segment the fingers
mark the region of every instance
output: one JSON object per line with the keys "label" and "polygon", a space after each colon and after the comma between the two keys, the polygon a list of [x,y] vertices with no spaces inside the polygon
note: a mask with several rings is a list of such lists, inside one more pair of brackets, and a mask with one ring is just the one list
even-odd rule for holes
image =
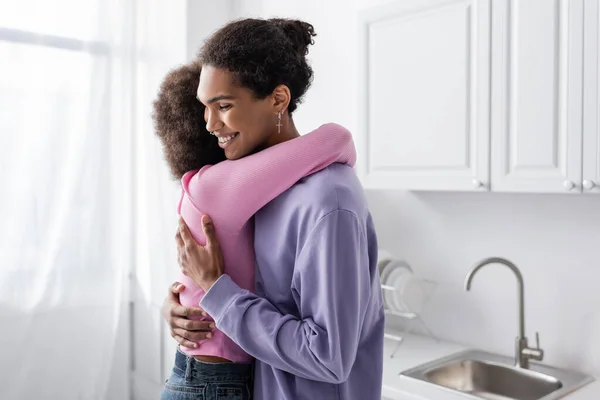
{"label": "fingers", "polygon": [[188,340],[183,337],[172,332],[171,331],[171,336],[181,345],[185,347],[192,348],[196,348],[200,346],[198,344]]}
{"label": "fingers", "polygon": [[179,295],[184,289],[185,287],[184,285],[178,282],[174,282],[169,288],[168,294],[165,298],[163,302],[162,311],[162,315],[168,322],[173,314],[173,308],[179,306],[180,306]]}
{"label": "fingers", "polygon": [[[179,228],[177,233],[176,236],[176,240],[178,240],[178,244],[181,247],[195,243],[195,240],[191,234],[187,225],[181,216],[179,219]],[[180,238],[178,239],[177,238],[178,236]]]}
{"label": "fingers", "polygon": [[201,340],[210,339],[212,336],[212,330],[196,331],[190,331],[180,328],[172,328],[171,331],[172,335],[176,335],[180,336],[185,339],[193,342],[197,342]]}
{"label": "fingers", "polygon": [[184,346],[194,348],[198,347],[197,341],[198,342],[212,337],[212,332],[215,328],[214,322],[210,321],[197,321],[180,318],[173,318],[171,321],[171,336]]}
{"label": "fingers", "polygon": [[172,335],[176,335],[180,336],[185,339],[194,342],[196,342],[207,339],[209,339],[213,336],[212,330],[204,331],[188,331],[184,329],[180,328],[172,328],[171,331]]}
{"label": "fingers", "polygon": [[178,229],[175,235],[175,238],[178,248],[180,248],[184,247],[184,243],[183,239],[181,235],[180,229]]}
{"label": "fingers", "polygon": [[192,317],[203,317],[207,316],[206,312],[202,308],[198,307],[186,307],[178,304],[171,307],[171,315],[177,317],[183,317],[187,318]]}
{"label": "fingers", "polygon": [[165,314],[166,314],[172,317],[181,317],[185,318],[192,317],[205,317],[209,315],[200,307],[186,307],[181,305],[179,299],[179,293],[184,290],[185,286],[178,282],[174,282],[169,289],[169,297],[165,301],[165,305],[162,307],[167,309]]}
{"label": "fingers", "polygon": [[[208,332],[212,331],[215,327],[214,321],[210,321],[204,320],[200,321],[181,318],[173,318],[171,322],[171,328],[174,329],[180,328],[186,331],[192,332],[196,332],[200,331],[204,332]],[[181,335],[187,338],[190,338],[186,335]]]}
{"label": "fingers", "polygon": [[212,331],[216,328],[214,321],[198,320],[189,319],[189,317],[205,317],[209,315],[200,307],[184,307],[179,302],[179,294],[185,289],[184,285],[178,282],[174,282],[169,288],[169,294],[170,298],[167,298],[163,307],[163,314],[167,320],[171,329],[171,336],[181,345],[190,348],[196,348],[200,346],[197,342],[212,338]]}
{"label": "fingers", "polygon": [[180,306],[179,294],[184,290],[185,286],[178,282],[174,282],[169,289],[168,296],[166,300],[168,303],[167,307],[169,308],[169,314],[173,315],[173,308],[179,306]]}
{"label": "fingers", "polygon": [[[209,315],[200,307],[186,307],[181,305],[179,301],[179,294],[185,287],[184,285],[178,282],[174,282],[169,289],[170,302],[168,305],[168,313],[173,319],[182,318],[192,323],[198,323],[206,321],[199,321],[189,320],[186,318],[193,317],[206,317]],[[185,327],[181,324],[177,326]],[[173,323],[170,324],[173,326]]]}
{"label": "fingers", "polygon": [[178,282],[174,282],[169,289],[169,294],[178,294],[182,292],[184,290],[185,286],[182,284]]}
{"label": "fingers", "polygon": [[215,232],[214,225],[211,219],[208,215],[203,215],[202,220],[202,226],[206,239],[206,243],[207,247],[218,247],[219,245],[216,236]]}

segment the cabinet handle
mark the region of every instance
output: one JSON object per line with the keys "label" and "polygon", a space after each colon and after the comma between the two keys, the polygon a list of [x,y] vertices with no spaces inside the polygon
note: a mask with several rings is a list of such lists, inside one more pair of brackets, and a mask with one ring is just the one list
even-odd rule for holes
{"label": "cabinet handle", "polygon": [[475,189],[479,189],[479,188],[483,187],[483,183],[480,181],[476,179],[473,179],[472,183]]}
{"label": "cabinet handle", "polygon": [[574,189],[575,187],[574,181],[566,180],[563,182],[563,186],[569,191]]}
{"label": "cabinet handle", "polygon": [[595,183],[591,180],[584,180],[582,184],[583,186],[586,190],[590,190],[594,188],[595,187]]}

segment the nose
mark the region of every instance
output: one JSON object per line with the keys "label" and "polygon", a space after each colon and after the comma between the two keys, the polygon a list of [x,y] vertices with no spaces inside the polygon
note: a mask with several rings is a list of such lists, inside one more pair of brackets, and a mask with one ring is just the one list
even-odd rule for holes
{"label": "nose", "polygon": [[219,119],[219,114],[220,113],[211,111],[209,107],[206,107],[204,116],[206,123],[206,129],[210,132],[217,132],[221,129],[222,129],[224,125],[220,118]]}

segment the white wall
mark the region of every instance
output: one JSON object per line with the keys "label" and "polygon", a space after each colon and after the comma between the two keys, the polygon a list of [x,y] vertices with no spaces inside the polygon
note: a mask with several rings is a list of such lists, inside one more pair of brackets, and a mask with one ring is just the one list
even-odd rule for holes
{"label": "white wall", "polygon": [[[308,57],[315,72],[313,84],[305,96],[304,103],[300,105],[294,115],[295,124],[302,133],[315,128],[324,122],[334,121],[354,130],[357,125],[357,94],[358,88],[356,84],[357,68],[357,22],[358,16],[354,6],[357,1],[323,1],[309,0],[305,1],[249,0],[239,0],[235,8],[235,17],[292,17],[302,19],[314,25],[316,33],[315,45],[310,47]],[[367,0],[361,1],[366,4]]]}
{"label": "white wall", "polygon": [[234,1],[228,0],[217,1],[211,0],[187,0],[187,55],[190,60],[196,57],[201,44],[211,33],[233,17]]}
{"label": "white wall", "polygon": [[540,331],[540,345],[546,352],[545,362],[596,374],[600,373],[600,295],[600,269],[597,246],[600,242],[600,199],[594,196],[526,195],[482,193],[413,193],[389,191],[370,191],[368,195],[379,236],[381,246],[404,258],[421,274],[439,282],[437,291],[424,315],[424,319],[433,332],[440,337],[513,356],[513,339],[517,333],[517,289],[515,276],[503,265],[490,265],[481,270],[474,279],[471,292],[464,292],[464,278],[471,266],[481,259],[491,256],[505,257],[517,264],[525,280],[526,333],[534,345],[535,331]]}
{"label": "white wall", "polygon": [[[504,266],[488,266],[475,277],[471,293],[464,292],[463,285],[465,275],[472,264],[487,256],[503,256],[520,266],[525,282],[527,336],[533,341],[537,329],[540,333],[541,345],[546,352],[545,362],[600,375],[600,341],[593,338],[600,338],[600,252],[596,250],[600,240],[600,200],[599,196],[521,195],[474,193],[419,193],[370,191],[368,196],[377,227],[381,246],[407,259],[417,271],[440,282],[437,292],[423,318],[438,337],[511,355],[517,330],[516,280]],[[295,115],[298,129],[306,131],[328,121],[339,122],[355,132],[357,125],[357,20],[360,9],[387,1],[354,0],[285,2],[273,0],[235,1],[233,16],[296,17],[312,23],[318,35],[309,55],[315,71],[314,83]],[[391,114],[389,125],[393,130],[394,118]]]}

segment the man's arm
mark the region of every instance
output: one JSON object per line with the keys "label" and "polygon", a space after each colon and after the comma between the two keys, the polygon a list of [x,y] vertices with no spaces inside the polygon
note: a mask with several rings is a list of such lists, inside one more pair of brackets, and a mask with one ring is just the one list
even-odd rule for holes
{"label": "man's arm", "polygon": [[304,378],[326,382],[337,383],[345,381],[355,360],[366,308],[370,299],[371,285],[366,234],[355,213],[344,210],[336,210],[323,217],[312,231],[295,264],[292,290],[295,291],[301,318],[282,314],[268,301],[240,288],[226,275],[221,276],[209,290],[200,304],[213,318],[220,329],[252,356],[274,367]]}

